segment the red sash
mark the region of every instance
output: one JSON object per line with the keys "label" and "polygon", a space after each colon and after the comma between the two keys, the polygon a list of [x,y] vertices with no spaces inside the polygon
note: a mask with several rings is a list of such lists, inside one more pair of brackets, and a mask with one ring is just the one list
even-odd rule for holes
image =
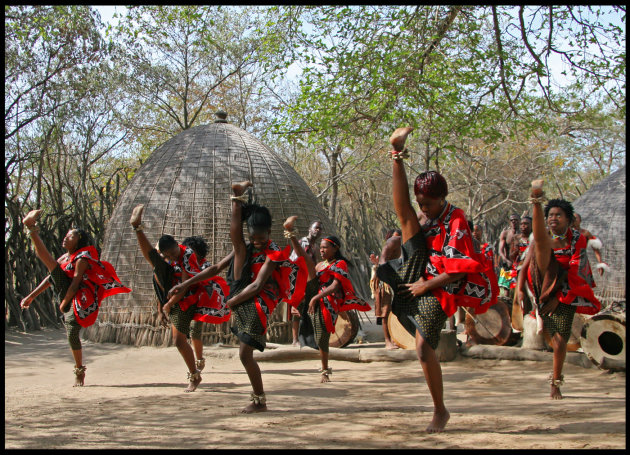
{"label": "red sash", "polygon": [[308,275],[304,258],[299,256],[295,261],[290,260],[291,246],[287,245],[284,249],[280,249],[275,242],[269,240],[266,246],[260,251],[253,251],[252,256],[252,282],[256,279],[267,257],[272,261],[278,263],[269,279],[255,299],[257,312],[264,329],[263,333],[266,333],[268,318],[281,300],[285,300],[291,306],[297,307],[304,297]]}
{"label": "red sash", "polygon": [[494,269],[481,254],[475,251],[472,241],[472,236],[464,212],[448,203],[442,215],[430,224],[423,226],[428,247],[430,252],[429,261],[424,276],[428,280],[432,279],[444,272],[451,274],[466,273],[465,277],[457,281],[432,290],[447,315],[451,316],[455,313],[457,306],[463,306],[472,307],[477,315],[483,313],[496,302],[498,294],[498,286]]}
{"label": "red sash", "polygon": [[69,278],[74,278],[77,259],[87,259],[89,265],[83,276],[79,288],[72,301],[72,306],[77,322],[83,327],[87,327],[93,324],[96,320],[101,303],[104,298],[117,294],[131,292],[131,289],[122,285],[113,266],[109,262],[99,260],[97,251],[94,246],[89,246],[76,250],[67,260],[59,265]]}
{"label": "red sash", "polygon": [[[229,286],[223,277],[213,276],[194,285],[183,299],[179,301],[180,308],[185,311],[192,305],[197,305],[192,319],[208,323],[219,324],[228,321],[230,317],[231,312],[227,305],[227,298],[229,294]],[[198,260],[196,253],[190,248],[179,244],[180,252],[178,266],[190,276],[195,276],[207,267],[205,259]]]}
{"label": "red sash", "polygon": [[329,264],[323,269],[317,273],[319,281],[320,292],[330,285],[335,278],[342,284],[342,291],[325,297],[325,301],[320,300],[320,305],[326,328],[329,333],[333,333],[338,313],[344,311],[355,309],[359,311],[369,311],[371,308],[367,302],[356,296],[353,286],[349,278],[347,262],[340,259]]}

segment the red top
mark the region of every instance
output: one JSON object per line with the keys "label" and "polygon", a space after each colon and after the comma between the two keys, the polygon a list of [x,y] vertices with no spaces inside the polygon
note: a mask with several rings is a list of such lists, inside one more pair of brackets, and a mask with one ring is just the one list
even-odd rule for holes
{"label": "red top", "polygon": [[359,311],[369,311],[371,308],[368,303],[356,296],[353,286],[349,278],[347,262],[342,259],[337,259],[330,263],[323,269],[317,272],[320,292],[330,285],[335,278],[342,284],[342,291],[320,299],[320,306],[327,331],[333,334],[338,312],[355,309]]}
{"label": "red top", "polygon": [[[179,301],[180,309],[185,312],[194,303],[197,307],[192,319],[210,323],[219,324],[229,320],[231,312],[227,305],[227,298],[229,294],[229,287],[224,278],[217,276],[213,276],[194,285],[183,299]],[[176,269],[184,270],[189,276],[195,276],[209,265],[203,257],[200,261],[193,249],[179,244],[180,254]]]}
{"label": "red top", "polygon": [[465,273],[465,277],[457,281],[432,290],[448,317],[455,313],[457,306],[463,306],[472,307],[477,315],[483,313],[492,305],[496,303],[498,292],[498,287],[492,266],[485,259],[482,254],[475,251],[472,241],[472,235],[464,212],[448,202],[442,213],[437,219],[433,220],[422,226],[429,251],[429,260],[423,277],[428,281],[445,272],[450,274]]}
{"label": "red top", "polygon": [[266,333],[267,320],[279,302],[284,299],[291,306],[297,307],[304,297],[308,278],[308,274],[304,257],[298,257],[294,262],[289,259],[291,248],[288,244],[284,249],[280,249],[275,242],[269,240],[264,248],[259,251],[254,250],[251,257],[252,283],[256,278],[267,257],[272,261],[278,263],[271,276],[255,299],[257,312]]}
{"label": "red top", "polygon": [[87,246],[74,252],[67,261],[60,263],[61,268],[68,277],[74,278],[75,268],[75,262],[82,258],[88,260],[89,266],[84,274],[79,288],[72,301],[73,310],[77,321],[82,327],[87,327],[93,324],[96,320],[101,302],[104,298],[117,294],[131,292],[131,289],[122,285],[113,266],[108,262],[99,260],[97,251],[94,246]]}
{"label": "red top", "polygon": [[[564,283],[561,290],[556,293],[559,302],[572,305],[576,307],[576,312],[591,315],[598,313],[601,308],[601,304],[594,294],[592,289],[596,286],[593,277],[586,251],[587,243],[586,237],[580,234],[577,230],[569,229],[567,233],[567,246],[563,248],[552,249],[556,259],[559,263],[568,273],[567,279]],[[527,276],[529,285],[531,289],[532,278],[528,267]]]}

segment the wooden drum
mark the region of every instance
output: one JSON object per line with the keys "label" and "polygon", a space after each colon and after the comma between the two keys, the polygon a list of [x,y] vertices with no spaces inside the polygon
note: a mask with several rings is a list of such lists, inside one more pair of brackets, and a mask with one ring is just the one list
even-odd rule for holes
{"label": "wooden drum", "polygon": [[330,335],[329,343],[329,347],[342,348],[351,343],[355,338],[358,333],[360,323],[359,318],[355,310],[339,312],[335,326],[335,332]]}
{"label": "wooden drum", "polygon": [[472,341],[477,344],[500,345],[505,345],[510,339],[512,334],[512,330],[508,305],[500,298],[496,303],[489,308],[485,313],[471,316],[467,312],[465,322],[466,332]]}
{"label": "wooden drum", "polygon": [[403,349],[414,349],[415,351],[416,345],[415,336],[410,334],[404,327],[393,313],[394,312],[390,312],[387,319],[388,330],[390,335],[390,339],[399,347]]}
{"label": "wooden drum", "polygon": [[600,368],[612,370],[625,371],[626,367],[626,319],[625,304],[621,311],[616,308],[605,310],[589,318],[585,321],[581,331],[580,340],[582,349],[592,362]]}

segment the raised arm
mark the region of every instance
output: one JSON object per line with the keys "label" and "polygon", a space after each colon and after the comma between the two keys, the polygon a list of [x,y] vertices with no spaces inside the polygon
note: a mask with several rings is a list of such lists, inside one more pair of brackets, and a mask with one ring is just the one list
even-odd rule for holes
{"label": "raised arm", "polygon": [[144,205],[140,204],[135,207],[130,218],[130,223],[134,229],[136,233],[137,238],[141,251],[147,262],[152,263],[149,256],[149,252],[153,249],[153,247],[148,240],[141,226],[142,222],[142,216],[144,208]]}
{"label": "raised arm", "polygon": [[210,278],[217,275],[228,266],[230,262],[234,257],[234,249],[232,252],[222,259],[216,264],[210,266],[193,276],[192,276],[181,283],[171,288],[168,293],[168,298],[170,298],[176,294],[187,290],[190,286]]}

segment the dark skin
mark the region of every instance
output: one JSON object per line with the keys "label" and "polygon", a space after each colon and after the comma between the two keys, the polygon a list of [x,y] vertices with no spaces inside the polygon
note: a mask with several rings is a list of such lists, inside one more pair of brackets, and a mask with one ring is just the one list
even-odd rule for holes
{"label": "dark skin", "polygon": [[[532,227],[534,239],[531,243],[528,253],[518,277],[517,286],[517,297],[521,303],[525,295],[526,274],[531,262],[531,256],[535,255],[539,273],[543,276],[549,265],[550,257],[550,250],[558,248],[565,248],[568,244],[567,240],[559,238],[553,239],[549,233],[550,232],[556,235],[563,235],[572,221],[560,207],[551,207],[545,220],[542,204],[538,202],[532,204],[533,218]],[[567,350],[567,342],[557,331],[551,339],[551,345],[553,349],[553,378],[557,380],[561,377],[563,365]],[[541,315],[547,314],[552,315],[559,304],[557,298],[553,297],[539,310]],[[542,180],[532,181],[532,196],[539,197],[542,193]],[[558,386],[551,385],[550,399],[563,399],[562,395]]]}
{"label": "dark skin", "polygon": [[[320,256],[324,260],[315,265],[310,257],[304,250],[297,239],[291,236],[290,242],[297,255],[305,258],[307,267],[309,280],[315,279],[318,272],[322,270],[327,266],[329,262],[334,260],[339,248],[334,245],[325,239],[320,242]],[[308,304],[308,313],[312,315],[315,313],[317,306],[321,304],[322,299],[341,291],[342,291],[342,284],[335,278],[332,283],[323,289],[310,300]],[[319,349],[322,363],[322,369],[327,371],[328,365],[329,353]],[[295,222],[296,216],[292,216],[287,219],[284,224],[285,229],[291,230]],[[330,378],[325,374],[321,374],[321,383],[329,382]]]}
{"label": "dark skin", "polygon": [[513,244],[515,236],[519,233],[520,218],[516,216],[511,216],[509,221],[510,221],[511,226],[500,234],[499,251],[499,255],[503,261],[507,263],[508,267],[512,267],[514,259],[510,254],[511,250],[511,245]]}
{"label": "dark skin", "polygon": [[[191,374],[196,373],[195,354],[192,348],[187,341],[187,334],[182,333],[172,324],[172,334],[173,340],[189,371]],[[181,300],[184,296],[189,285],[187,286],[179,286],[183,289],[179,292],[176,292],[177,285],[170,290],[168,295],[169,299],[161,309],[158,301],[158,317],[161,325],[166,326],[166,321],[173,305]],[[142,253],[146,260],[151,264],[149,253],[153,248],[143,231],[140,230],[135,232]],[[177,244],[160,252],[160,253],[167,261],[176,262],[180,259],[181,252]],[[134,228],[141,224],[144,205],[138,205],[134,209],[130,218],[130,223]],[[217,275],[229,262],[224,259],[218,264],[210,267],[204,270],[205,274],[211,273],[208,278]],[[194,392],[201,381],[200,377],[197,379],[191,379],[185,392]],[[192,277],[184,270],[182,270],[182,280],[190,279]],[[201,346],[195,346],[198,353],[203,350],[203,345],[199,339],[192,342],[198,341]]]}
{"label": "dark skin", "polygon": [[[233,245],[234,253],[233,271],[235,280],[240,279],[243,267],[245,263],[247,246],[244,239],[241,219],[242,203],[236,200],[232,200],[232,214],[230,226],[230,237]],[[232,309],[257,295],[261,291],[277,265],[267,257],[255,280],[242,291],[227,302],[228,306]],[[254,394],[259,396],[264,394],[263,382],[259,366],[253,356],[253,347],[241,341],[239,348],[239,356],[249,378]],[[265,247],[269,239],[271,228],[249,230],[249,239],[255,248],[259,250]],[[232,189],[234,196],[241,196],[253,184],[248,181],[232,184]],[[251,413],[267,411],[267,404],[252,402],[240,412]]]}
{"label": "dark skin", "polygon": [[[446,205],[445,197],[432,198],[421,194],[415,196],[422,214],[417,215],[411,203],[406,174],[402,160],[393,160],[393,197],[394,207],[401,227],[403,244],[421,230],[420,223],[428,219],[437,219]],[[445,407],[443,399],[443,385],[441,368],[435,352],[422,336],[416,330],[416,351],[430,392],[434,403],[434,413],[433,418],[426,431],[430,433],[443,431],[450,417],[450,413]],[[450,274],[444,273],[428,281],[423,278],[414,283],[404,285],[400,291],[409,292],[417,296],[421,295],[435,288],[460,279],[464,274]],[[390,259],[382,256],[379,260],[383,263]]]}
{"label": "dark skin", "polygon": [[[62,247],[68,251],[57,260],[50,254],[37,232],[32,232],[31,237],[35,250],[37,256],[45,265],[48,270],[52,273],[59,263],[66,261],[77,249],[79,241],[79,235],[78,231],[71,229],[67,233],[62,242]],[[87,259],[81,258],[76,261],[75,266],[74,276],[68,289],[59,306],[60,310],[64,312],[76,294],[81,284],[83,275],[90,266]],[[40,209],[29,212],[23,220],[23,224],[28,227],[34,226],[42,210]],[[77,368],[82,367],[82,349],[77,350],[71,350]],[[84,386],[84,374],[76,378],[75,386]],[[43,281],[39,286],[42,286],[41,291],[45,289]]]}

